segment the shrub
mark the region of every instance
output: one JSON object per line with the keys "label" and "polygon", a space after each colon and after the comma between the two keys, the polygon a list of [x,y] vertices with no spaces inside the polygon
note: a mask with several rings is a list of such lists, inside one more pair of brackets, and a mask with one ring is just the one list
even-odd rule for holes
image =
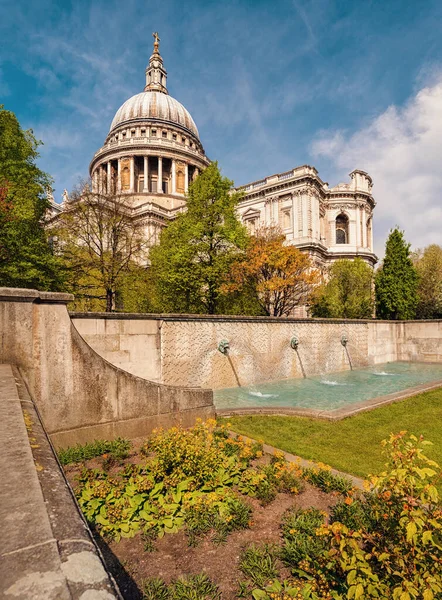
{"label": "shrub", "polygon": [[[228,440],[222,427],[217,427],[215,421],[207,421],[187,431],[176,427],[164,432],[159,430],[143,445],[143,452],[148,458],[144,465],[126,465],[112,478],[104,471],[83,470],[80,476],[80,484],[77,495],[80,506],[86,517],[103,535],[112,537],[118,540],[122,537],[131,537],[139,531],[144,532],[146,550],[152,550],[155,536],[161,537],[166,533],[174,533],[186,526],[190,543],[196,543],[198,537],[213,531],[215,542],[222,543],[232,530],[250,526],[251,508],[232,491],[239,482],[242,472],[248,469],[251,461],[259,454],[258,445],[237,440]],[[235,452],[224,453],[226,447],[235,447]]]}
{"label": "shrub", "polygon": [[[160,430],[154,431],[150,439],[143,445],[141,452],[146,455],[153,453],[155,457],[159,476],[171,478],[172,483],[189,478],[193,480],[196,486],[201,485],[213,485],[238,483],[240,471],[247,467],[252,459],[256,458],[262,446],[252,443],[246,443],[239,439],[226,438],[220,432],[224,432],[224,426],[218,427],[214,419],[203,422],[199,421],[196,426],[190,429],[183,429],[179,427],[174,427],[166,431]],[[232,480],[220,479],[228,471]]]}
{"label": "shrub", "polygon": [[371,529],[370,525],[371,521],[368,512],[369,507],[367,506],[367,502],[361,499],[356,499],[350,502],[342,501],[338,502],[331,510],[330,523],[339,522],[343,524],[348,528],[352,530],[365,529]]}
{"label": "shrub", "polygon": [[300,478],[301,470],[297,464],[287,462],[282,454],[279,458],[272,457],[270,464],[244,470],[241,475],[238,486],[239,491],[248,495],[257,497],[263,506],[267,505],[275,499],[277,492],[283,492],[297,494],[303,490],[304,484]]}
{"label": "shrub", "polygon": [[[351,524],[352,529],[336,520],[329,525],[321,527],[317,533],[327,547],[315,575],[327,576],[329,585],[334,588],[336,598],[403,600],[434,600],[442,597],[442,514],[437,490],[432,481],[438,476],[439,466],[424,455],[423,448],[427,442],[414,436],[405,437],[406,431],[391,436],[382,443],[388,459],[387,468],[380,476],[370,478],[373,490],[363,497],[352,513],[350,509],[338,508],[335,515],[340,514]],[[363,518],[359,527],[354,529],[353,525],[357,524],[362,513]],[[347,505],[352,506],[352,500]]]}

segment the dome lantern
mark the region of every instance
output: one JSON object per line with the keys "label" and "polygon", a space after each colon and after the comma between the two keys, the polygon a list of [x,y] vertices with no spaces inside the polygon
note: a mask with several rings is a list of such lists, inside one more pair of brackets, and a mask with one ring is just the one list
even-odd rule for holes
{"label": "dome lantern", "polygon": [[154,49],[145,72],[146,76],[146,83],[144,91],[156,91],[168,94],[166,85],[167,81],[167,73],[164,67],[162,58],[159,52],[159,43],[160,39],[158,33],[154,31],[153,35],[154,39]]}

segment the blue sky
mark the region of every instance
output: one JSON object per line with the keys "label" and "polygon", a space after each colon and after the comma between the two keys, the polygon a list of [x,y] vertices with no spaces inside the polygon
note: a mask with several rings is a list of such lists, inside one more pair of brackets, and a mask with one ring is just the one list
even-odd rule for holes
{"label": "blue sky", "polygon": [[0,102],[16,113],[23,127],[31,127],[42,142],[40,165],[54,177],[58,202],[64,187],[71,189],[80,178],[87,175],[90,159],[103,142],[114,114],[126,99],[144,88],[144,71],[152,50],[152,31],[160,31],[161,49],[168,75],[168,91],[188,108],[195,120],[208,157],[218,160],[224,174],[240,184],[306,163],[314,165],[330,186],[347,179],[352,168],[361,168],[372,174],[377,204],[374,223],[376,250],[381,254],[389,227],[399,224],[414,247],[442,242],[442,2],[438,0],[347,0],[199,1],[151,0],[99,1],[0,0]]}

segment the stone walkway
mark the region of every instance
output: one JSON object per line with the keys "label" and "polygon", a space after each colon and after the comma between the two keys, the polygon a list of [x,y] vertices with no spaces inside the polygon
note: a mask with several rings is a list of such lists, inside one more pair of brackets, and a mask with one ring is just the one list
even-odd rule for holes
{"label": "stone walkway", "polygon": [[[263,451],[268,454],[273,455],[278,452],[282,452],[288,462],[294,462],[298,463],[305,468],[311,468],[319,465],[316,462],[307,460],[267,444],[263,444]],[[351,481],[354,487],[363,490],[364,488],[364,480],[358,477],[339,471],[335,469],[331,469],[331,472],[335,475],[347,478]],[[244,440],[248,440],[257,444],[257,441],[247,436],[237,433],[233,431],[229,431],[229,434],[234,437],[240,435]]]}
{"label": "stone walkway", "polygon": [[0,511],[1,540],[0,545],[0,597],[5,599],[48,600],[111,600],[121,597],[109,575],[106,571],[87,527],[79,513],[27,391],[17,371],[9,365],[0,364]]}

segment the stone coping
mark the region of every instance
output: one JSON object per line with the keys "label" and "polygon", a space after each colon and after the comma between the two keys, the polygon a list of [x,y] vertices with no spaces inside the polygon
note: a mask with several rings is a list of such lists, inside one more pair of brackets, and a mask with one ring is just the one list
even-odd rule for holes
{"label": "stone coping", "polygon": [[365,411],[373,410],[378,407],[394,403],[421,393],[435,389],[442,388],[442,379],[424,384],[382,396],[370,399],[337,409],[331,410],[311,409],[299,407],[283,407],[273,406],[251,407],[220,409],[215,408],[217,416],[224,417],[234,416],[261,415],[299,416],[303,417],[321,419],[332,421],[338,421]]}
{"label": "stone coping", "polygon": [[147,320],[170,321],[186,321],[241,322],[270,323],[314,323],[339,324],[343,325],[348,324],[363,324],[382,323],[386,324],[429,323],[442,323],[442,319],[426,320],[411,320],[403,321],[372,319],[339,319],[304,317],[283,317],[261,316],[233,315],[182,314],[170,313],[153,313],[97,312],[87,312],[69,311],[70,319],[97,319],[120,320]]}
{"label": "stone coping", "polygon": [[170,321],[192,321],[227,322],[244,322],[267,323],[310,323],[363,324],[377,322],[374,320],[327,319],[309,318],[284,317],[233,315],[217,315],[195,314],[155,313],[119,313],[115,312],[109,313],[104,312],[98,313],[69,311],[70,319],[97,319],[120,320],[147,320]]}
{"label": "stone coping", "polygon": [[55,292],[39,291],[34,289],[18,288],[12,288],[0,287],[0,301],[9,302],[35,302],[53,304],[66,304],[74,300],[74,296],[71,294]]}
{"label": "stone coping", "polygon": [[122,599],[114,580],[107,571],[87,525],[80,513],[73,495],[66,481],[41,423],[38,413],[16,368],[2,363],[0,367],[0,471],[2,483],[0,491],[0,518],[2,530],[2,541],[0,545],[0,598],[46,600],[90,600],[94,598],[102,600]]}

